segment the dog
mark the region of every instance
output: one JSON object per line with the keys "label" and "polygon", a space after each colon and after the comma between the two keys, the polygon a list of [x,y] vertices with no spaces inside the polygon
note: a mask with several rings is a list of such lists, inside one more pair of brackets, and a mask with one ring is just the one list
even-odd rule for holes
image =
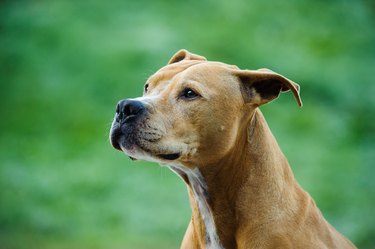
{"label": "dog", "polygon": [[130,158],[156,162],[168,167],[180,177],[187,185],[192,211],[192,218],[182,241],[181,249],[206,249],[292,248],[356,248],[353,244],[336,230],[326,221],[310,195],[302,189],[295,179],[287,160],[283,154],[269,128],[259,107],[277,98],[283,92],[291,91],[300,107],[302,104],[299,85],[283,76],[268,69],[250,70],[241,70],[236,66],[218,62],[207,61],[205,57],[191,53],[186,50],[180,50],[169,60],[168,64],[159,70],[146,81],[143,97],[121,100],[117,105],[115,115],[110,132],[110,140],[113,147],[127,154]]}

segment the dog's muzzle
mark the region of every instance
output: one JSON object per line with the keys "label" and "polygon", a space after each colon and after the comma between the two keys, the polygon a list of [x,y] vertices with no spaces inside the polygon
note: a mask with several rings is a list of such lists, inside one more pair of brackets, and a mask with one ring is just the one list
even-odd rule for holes
{"label": "dog's muzzle", "polygon": [[115,117],[112,126],[110,134],[110,140],[113,147],[122,151],[121,146],[127,147],[131,147],[135,143],[135,139],[134,135],[136,127],[136,123],[143,117],[146,112],[146,108],[144,104],[140,101],[129,99],[125,99],[127,100],[122,100],[117,104]]}

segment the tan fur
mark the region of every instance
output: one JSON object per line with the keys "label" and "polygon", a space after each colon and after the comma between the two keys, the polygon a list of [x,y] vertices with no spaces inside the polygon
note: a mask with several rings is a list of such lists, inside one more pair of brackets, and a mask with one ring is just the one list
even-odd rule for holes
{"label": "tan fur", "polygon": [[[207,186],[209,206],[212,212],[218,236],[225,249],[272,248],[356,248],[353,244],[338,232],[326,221],[308,193],[303,190],[296,181],[287,160],[281,151],[258,107],[272,100],[278,96],[265,97],[245,84],[252,84],[259,79],[274,80],[281,84],[280,92],[291,89],[299,105],[303,105],[299,96],[299,85],[269,70],[241,70],[235,66],[217,62],[208,62],[204,57],[192,54],[185,50],[180,50],[170,61],[168,65],[149,78],[147,91],[142,100],[148,104],[150,114],[142,131],[153,130],[162,138],[153,144],[145,140],[140,146],[152,156],[162,153],[179,151],[182,155],[174,162],[191,169],[197,167],[201,173]],[[187,183],[192,211],[192,218],[180,248],[187,249],[206,248],[205,225],[203,221],[189,182],[183,172],[177,172]],[[187,87],[196,91],[201,97],[192,101],[181,100],[178,95]],[[170,163],[157,158],[164,164]]]}

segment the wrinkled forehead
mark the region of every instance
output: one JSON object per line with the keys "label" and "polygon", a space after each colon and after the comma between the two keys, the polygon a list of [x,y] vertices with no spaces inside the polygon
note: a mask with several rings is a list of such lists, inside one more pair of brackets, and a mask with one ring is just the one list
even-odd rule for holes
{"label": "wrinkled forehead", "polygon": [[202,63],[202,61],[193,60],[189,61],[171,64],[161,68],[154,74],[148,78],[147,83],[155,85],[161,82],[165,81],[169,81],[177,75],[189,68],[195,65]]}
{"label": "wrinkled forehead", "polygon": [[198,82],[202,84],[209,84],[214,83],[218,88],[220,84],[226,81],[235,79],[231,72],[233,70],[237,69],[239,67],[219,62],[212,62],[193,60],[188,60],[166,66],[162,68],[149,78],[146,83],[150,84],[154,88],[164,85],[168,83],[180,81],[193,81]]}

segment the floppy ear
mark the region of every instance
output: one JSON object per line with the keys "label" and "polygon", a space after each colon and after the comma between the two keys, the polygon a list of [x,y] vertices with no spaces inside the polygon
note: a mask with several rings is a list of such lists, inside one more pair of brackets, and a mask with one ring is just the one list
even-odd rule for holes
{"label": "floppy ear", "polygon": [[260,69],[258,70],[236,70],[235,73],[238,77],[241,83],[241,88],[245,102],[248,103],[252,103],[258,106],[265,104],[275,99],[279,96],[281,92],[285,92],[291,90],[299,106],[302,107],[302,103],[299,92],[300,88],[299,85],[283,76],[272,71],[268,69]]}
{"label": "floppy ear", "polygon": [[176,54],[175,53],[169,61],[168,64],[176,63],[183,60],[198,60],[207,61],[207,59],[205,57],[191,53],[188,51],[184,49],[180,49]]}

